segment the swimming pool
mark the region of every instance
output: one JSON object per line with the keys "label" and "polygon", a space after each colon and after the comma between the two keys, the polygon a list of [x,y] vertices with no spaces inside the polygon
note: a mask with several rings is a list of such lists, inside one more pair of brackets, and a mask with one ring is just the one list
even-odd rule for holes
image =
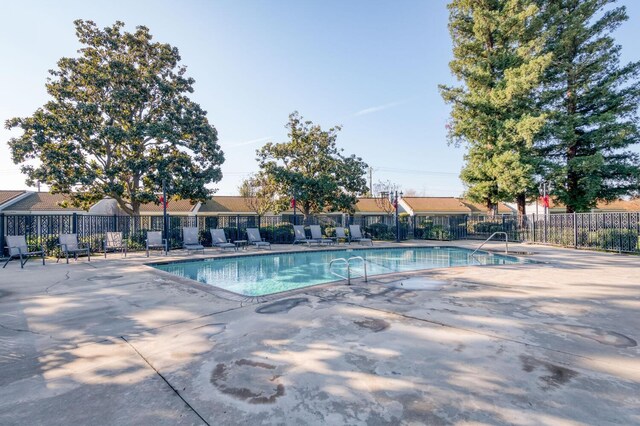
{"label": "swimming pool", "polygon": [[[409,248],[356,249],[312,251],[246,256],[225,257],[203,260],[185,261],[150,265],[160,270],[246,296],[261,296],[341,280],[330,272],[329,265],[332,259],[362,256],[367,263],[368,276],[435,268],[494,264],[492,265],[525,263],[528,261],[509,256],[479,252],[470,258],[471,250],[452,247],[419,247]],[[354,262],[351,269],[353,277],[361,275],[361,262]],[[334,264],[334,270],[345,276],[346,270],[344,265]]]}

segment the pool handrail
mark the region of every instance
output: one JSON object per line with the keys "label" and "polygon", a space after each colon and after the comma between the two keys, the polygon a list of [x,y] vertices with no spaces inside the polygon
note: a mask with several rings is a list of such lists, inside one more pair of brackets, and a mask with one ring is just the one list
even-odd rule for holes
{"label": "pool handrail", "polygon": [[[351,260],[358,260],[362,261],[364,272],[364,281],[368,283],[368,277],[367,273],[366,262],[364,258],[360,256],[355,256],[348,258],[340,258],[334,259],[330,261],[329,266],[330,273],[339,277],[347,280],[347,285],[351,285]],[[346,277],[332,270],[332,265],[337,262],[342,262],[346,264],[347,268],[347,275]]]}
{"label": "pool handrail", "polygon": [[495,232],[488,238],[477,248],[469,255],[472,256],[478,251],[489,241],[496,235],[500,234],[504,234],[505,238],[505,254],[508,254],[508,235],[506,232],[500,231],[496,231],[498,232]]}

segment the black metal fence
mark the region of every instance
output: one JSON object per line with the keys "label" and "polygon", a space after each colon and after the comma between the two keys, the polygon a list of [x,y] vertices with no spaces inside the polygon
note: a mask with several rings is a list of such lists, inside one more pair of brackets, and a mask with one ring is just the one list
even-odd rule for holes
{"label": "black metal fence", "polygon": [[[619,252],[640,253],[640,212],[624,213],[586,213],[518,216],[508,215],[494,217],[461,215],[399,216],[400,239],[454,240],[465,239],[486,239],[495,232],[507,232],[510,241],[515,241]],[[101,251],[105,233],[111,231],[122,232],[132,251],[144,249],[147,231],[163,231],[163,216],[107,216],[68,214],[48,215],[12,215],[0,213],[0,247],[4,247],[4,235],[25,235],[28,244],[42,245],[48,253],[54,254],[60,233],[78,233],[79,241],[90,244],[92,251]],[[246,239],[246,228],[258,227],[263,238],[272,243],[292,243],[294,239],[293,224],[303,222],[302,215],[261,216],[222,215],[218,216],[168,216],[167,233],[171,248],[182,247],[182,227],[199,227],[200,239],[205,246],[211,245],[210,228],[223,228],[228,238],[234,240]],[[350,216],[346,215],[319,215],[306,218],[306,224],[319,224],[326,236],[335,236],[335,226],[360,225],[363,232],[377,240],[396,240],[396,226],[395,217],[391,215]]]}
{"label": "black metal fence", "polygon": [[640,212],[624,212],[620,213],[592,213],[533,215],[527,216],[525,232],[526,240],[533,243],[555,245],[567,247],[631,253],[640,253]]}
{"label": "black metal fence", "polygon": [[[163,231],[163,216],[158,215],[136,216],[64,214],[28,215],[0,214],[0,247],[5,247],[4,235],[25,235],[28,244],[42,246],[50,254],[56,254],[59,235],[63,233],[77,233],[80,242],[89,244],[93,251],[102,251],[106,232],[121,232],[131,250],[141,250],[145,248],[146,232],[151,231]],[[198,227],[200,241],[206,246],[211,244],[210,228],[224,229],[227,237],[232,240],[246,239],[246,228],[259,228],[263,238],[272,243],[292,243],[294,239],[293,223],[302,224],[304,219],[302,215],[256,216],[230,215],[208,216],[167,216],[167,237],[171,248],[180,248],[182,244],[182,228],[187,227]],[[383,216],[353,217],[346,215],[319,215],[307,217],[306,225],[320,225],[325,236],[335,236],[335,227],[353,224],[361,225],[363,232],[377,239],[395,239],[395,223],[393,217]],[[402,238],[407,238],[406,225],[402,234]]]}
{"label": "black metal fence", "polygon": [[[413,216],[413,234],[416,239],[448,240],[469,239],[486,239],[496,232],[507,232],[510,241],[525,242],[578,248],[631,253],[640,253],[640,212],[622,212],[618,213],[584,213],[516,216],[506,215],[493,217],[485,216]],[[504,238],[497,235],[497,239]]]}

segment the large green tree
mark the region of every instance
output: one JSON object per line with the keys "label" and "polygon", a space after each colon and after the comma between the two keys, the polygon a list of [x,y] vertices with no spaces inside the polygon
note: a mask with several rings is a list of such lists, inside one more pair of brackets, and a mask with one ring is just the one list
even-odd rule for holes
{"label": "large green tree", "polygon": [[548,113],[549,119],[539,140],[540,154],[545,160],[541,171],[552,184],[552,196],[567,206],[567,212],[586,211],[595,206],[598,200],[610,200],[636,193],[640,187],[640,166],[637,155],[627,149],[640,142],[640,132],[638,126],[638,106],[640,99],[640,61],[620,66],[621,47],[615,43],[611,33],[629,18],[624,7],[610,7],[614,0],[556,0],[540,2],[549,31],[547,52],[553,54],[554,60],[546,72],[542,102]]}
{"label": "large green tree", "polygon": [[500,201],[517,201],[519,212],[524,214],[527,196],[533,192],[537,162],[533,149],[534,137],[544,124],[545,116],[536,108],[535,96],[544,70],[551,60],[551,55],[542,53],[544,37],[541,30],[540,11],[533,0],[453,0],[449,5],[449,27],[453,43],[453,59],[450,63],[451,72],[463,83],[459,87],[440,86],[443,99],[452,106],[451,118],[448,124],[450,143],[466,145],[465,165],[460,176],[467,187],[466,197],[484,203],[490,211]]}
{"label": "large green tree", "polygon": [[239,194],[245,199],[245,203],[249,210],[257,213],[258,216],[261,217],[268,212],[276,210],[277,200],[275,197],[276,193],[275,188],[275,182],[271,181],[265,174],[254,174],[243,180],[238,188]]}
{"label": "large green tree", "polygon": [[272,196],[276,201],[275,211],[282,211],[289,207],[290,199],[295,196],[298,207],[303,214],[306,221],[311,213],[319,213],[327,209],[331,211],[353,211],[358,196],[368,191],[365,175],[368,165],[355,155],[345,156],[342,149],[337,148],[336,142],[339,126],[332,127],[327,132],[310,121],[306,121],[295,111],[289,116],[288,131],[288,141],[281,143],[268,143],[256,152],[261,170],[258,175],[272,184],[268,187]]}
{"label": "large green tree", "polygon": [[105,197],[113,197],[128,214],[138,214],[141,203],[157,201],[162,182],[166,181],[172,195],[191,200],[204,200],[213,193],[204,185],[221,180],[220,164],[225,160],[217,142],[217,131],[207,120],[206,111],[187,97],[193,90],[194,80],[185,76],[186,67],[179,65],[180,57],[177,48],[153,41],[148,29],[140,25],[134,33],[124,32],[122,21],[100,30],[93,22],[78,20],[75,24],[77,37],[83,46],[77,58],[61,58],[45,86],[52,99],[30,117],[9,119],[6,123],[7,129],[20,128],[23,134],[8,141],[14,162],[20,164],[31,185],[36,181],[50,185],[51,191],[68,194],[75,205],[87,206]]}

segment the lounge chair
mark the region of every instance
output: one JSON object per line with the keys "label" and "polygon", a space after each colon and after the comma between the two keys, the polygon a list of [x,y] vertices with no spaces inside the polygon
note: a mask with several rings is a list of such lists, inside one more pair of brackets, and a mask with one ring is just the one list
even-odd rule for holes
{"label": "lounge chair", "polygon": [[372,239],[363,237],[360,227],[360,225],[349,225],[350,237],[350,242],[358,242],[361,244],[367,242],[373,246]]}
{"label": "lounge chair", "polygon": [[69,255],[73,255],[74,258],[77,262],[78,254],[82,254],[86,253],[89,262],[90,260],[90,246],[86,243],[79,243],[77,238],[77,234],[60,234],[59,238],[59,242],[58,246],[60,250],[59,250],[56,263],[58,263],[63,253],[65,257],[68,265],[69,261]]}
{"label": "lounge chair", "polygon": [[227,248],[233,249],[237,251],[237,245],[233,243],[226,239],[226,235],[225,234],[224,229],[210,229],[212,240],[212,247],[217,247],[223,250]]}
{"label": "lounge chair", "polygon": [[196,251],[202,251],[204,254],[204,246],[200,244],[198,237],[198,227],[183,227],[183,248],[189,252]]}
{"label": "lounge chair", "polygon": [[344,240],[346,242],[345,243],[350,241],[346,235],[344,227],[336,227],[335,229],[336,235],[335,240],[338,244],[340,241],[340,240]]}
{"label": "lounge chair", "polygon": [[123,240],[122,232],[106,232],[103,242],[104,256],[107,257],[107,251],[120,251],[122,256],[126,258],[128,247],[127,241]]}
{"label": "lounge chair", "polygon": [[318,241],[318,244],[333,244],[334,240],[322,236],[321,226],[317,225],[310,225],[310,229],[312,236],[312,240]]}
{"label": "lounge chair", "polygon": [[23,268],[30,257],[41,257],[43,265],[45,264],[45,254],[44,249],[40,246],[27,246],[25,235],[21,235],[17,236],[5,236],[9,256],[3,267],[4,269],[11,259],[20,259],[21,268]]}
{"label": "lounge chair", "polygon": [[167,255],[168,249],[168,243],[167,239],[162,239],[162,231],[148,231],[146,241],[146,254],[148,258],[149,256],[150,250],[159,248],[164,251],[164,254]]}
{"label": "lounge chair", "polygon": [[259,248],[262,247],[267,247],[271,250],[271,244],[265,241],[260,235],[258,228],[247,228],[246,230],[249,244],[252,244]]}
{"label": "lounge chair", "polygon": [[316,242],[306,236],[305,230],[303,225],[294,225],[294,240],[293,244],[301,243],[305,243],[309,246],[311,242]]}

